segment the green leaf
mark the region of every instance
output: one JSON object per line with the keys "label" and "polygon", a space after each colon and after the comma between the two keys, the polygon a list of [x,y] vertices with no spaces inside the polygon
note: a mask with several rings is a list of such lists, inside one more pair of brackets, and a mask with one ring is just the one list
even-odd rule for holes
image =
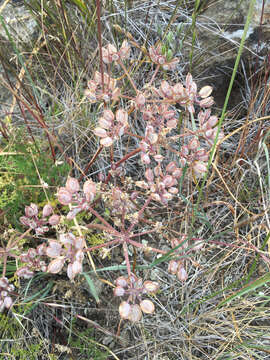
{"label": "green leaf", "polygon": [[268,272],[267,274],[256,280],[244,287],[234,294],[225,299],[216,306],[221,307],[223,307],[222,306],[238,297],[240,297],[248,293],[253,291],[269,282],[270,280],[270,275]]}
{"label": "green leaf", "polygon": [[83,273],[84,276],[87,282],[91,293],[95,299],[98,304],[100,301],[99,297],[98,296],[96,288],[94,284],[94,283],[90,277],[87,273]]}

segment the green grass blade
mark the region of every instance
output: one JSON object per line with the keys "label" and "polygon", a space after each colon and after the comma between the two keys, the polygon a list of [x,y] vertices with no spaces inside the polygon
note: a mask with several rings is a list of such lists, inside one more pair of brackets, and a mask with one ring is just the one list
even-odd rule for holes
{"label": "green grass blade", "polygon": [[267,274],[256,280],[244,287],[234,294],[225,299],[216,306],[221,307],[231,301],[246,294],[254,291],[258,288],[264,285],[270,281],[270,275],[268,272]]}
{"label": "green grass blade", "polygon": [[96,288],[93,281],[87,273],[82,273],[86,280],[88,284],[89,288],[89,289],[91,293],[95,299],[98,304],[100,301]]}

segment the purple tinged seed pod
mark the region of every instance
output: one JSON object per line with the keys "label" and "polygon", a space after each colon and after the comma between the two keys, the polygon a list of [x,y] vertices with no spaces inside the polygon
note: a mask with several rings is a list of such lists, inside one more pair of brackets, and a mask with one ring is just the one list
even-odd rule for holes
{"label": "purple tinged seed pod", "polygon": [[54,226],[59,224],[60,220],[60,216],[56,214],[52,214],[54,215],[51,215],[48,221],[51,226]]}
{"label": "purple tinged seed pod", "polygon": [[45,217],[49,216],[53,213],[53,209],[51,205],[50,204],[46,204],[43,209],[42,213],[43,217]]}
{"label": "purple tinged seed pod", "polygon": [[66,189],[72,194],[73,194],[79,191],[80,190],[80,186],[78,180],[76,178],[70,177],[69,177],[66,182]]}
{"label": "purple tinged seed pod", "polygon": [[140,306],[141,310],[145,313],[150,314],[154,313],[155,309],[155,307],[152,301],[151,301],[147,299],[140,301]]}
{"label": "purple tinged seed pod", "polygon": [[121,303],[119,307],[119,313],[121,318],[124,319],[129,319],[129,318],[131,311],[131,306],[128,302],[124,301],[122,302]]}
{"label": "purple tinged seed pod", "polygon": [[67,205],[71,203],[72,201],[72,193],[65,188],[66,187],[61,187],[58,191],[57,197],[59,202],[63,205]]}
{"label": "purple tinged seed pod", "polygon": [[132,307],[131,308],[129,312],[128,319],[129,320],[132,322],[137,322],[141,320],[142,316],[142,312],[140,306],[138,304],[134,304],[130,306]]}
{"label": "purple tinged seed pod", "polygon": [[125,294],[125,290],[124,288],[120,286],[116,286],[114,289],[114,296],[119,296],[119,297],[124,295]]}

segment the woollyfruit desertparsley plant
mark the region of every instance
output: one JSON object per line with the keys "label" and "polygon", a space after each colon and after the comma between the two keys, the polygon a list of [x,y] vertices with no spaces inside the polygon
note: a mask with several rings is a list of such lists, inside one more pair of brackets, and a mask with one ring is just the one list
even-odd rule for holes
{"label": "woollyfruit desertparsley plant", "polygon": [[[159,70],[171,71],[175,69],[179,59],[170,57],[163,53],[161,45],[153,46],[148,51],[148,62],[152,63],[153,73],[150,81],[141,88],[137,87],[131,75],[132,64],[127,64],[131,51],[128,41],[124,41],[119,50],[111,43],[102,48],[103,69],[95,73],[84,94],[90,103],[101,111],[96,124],[92,130],[99,144],[96,154],[89,162],[87,169],[95,162],[98,156],[108,155],[110,166],[108,171],[100,170],[98,181],[89,179],[81,183],[75,177],[68,177],[65,186],[59,188],[56,196],[61,207],[61,214],[48,203],[40,212],[36,204],[32,204],[26,207],[25,216],[21,217],[21,223],[37,236],[41,234],[46,240],[46,232],[54,233],[55,237],[41,242],[36,249],[32,248],[18,257],[21,264],[17,271],[17,276],[28,278],[34,275],[35,271],[43,271],[55,274],[65,271],[71,281],[83,271],[88,255],[98,252],[105,259],[116,246],[122,247],[127,274],[116,277],[113,296],[124,298],[119,306],[120,317],[135,322],[139,321],[143,314],[151,314],[156,310],[153,301],[147,297],[159,293],[159,284],[155,281],[142,279],[135,272],[137,268],[131,265],[129,248],[133,247],[142,253],[168,254],[165,250],[148,246],[143,240],[151,233],[162,234],[164,224],[154,218],[153,207],[166,207],[175,199],[179,200],[179,182],[189,178],[195,179],[203,176],[207,171],[210,151],[216,139],[222,139],[223,133],[217,130],[218,118],[211,114],[211,107],[214,103],[211,86],[206,86],[199,90],[191,75],[187,74],[184,82],[174,82],[169,80],[170,71],[166,76],[166,80],[157,80]],[[188,254],[192,251],[198,251],[204,246],[202,238],[190,238],[184,233],[178,238],[167,239],[172,248],[169,255],[168,272],[177,276],[180,281],[186,281],[188,277]],[[105,242],[91,247],[87,246],[87,235],[83,235],[83,229],[90,229],[101,234]],[[142,167],[143,178],[132,178],[125,174],[128,161],[137,157],[137,168]],[[179,113],[185,120],[185,128],[181,134],[178,129]],[[70,228],[64,231],[57,226],[61,223],[69,224]],[[123,81],[129,81],[130,87],[123,93]],[[11,299],[6,300],[2,297],[6,307],[11,306]],[[145,219],[146,212],[152,216],[150,221]],[[89,221],[85,220],[83,213],[91,216]],[[180,106],[181,110],[176,110],[176,105]],[[142,126],[134,126],[135,121]]]}

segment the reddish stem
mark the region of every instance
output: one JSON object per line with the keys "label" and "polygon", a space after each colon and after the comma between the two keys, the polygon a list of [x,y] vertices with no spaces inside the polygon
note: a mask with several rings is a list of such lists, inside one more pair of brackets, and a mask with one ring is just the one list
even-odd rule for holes
{"label": "reddish stem", "polygon": [[78,182],[79,181],[80,182],[86,174],[86,173],[90,167],[96,159],[97,157],[103,149],[104,147],[101,145],[92,158],[83,171],[83,172],[79,178]]}
{"label": "reddish stem", "polygon": [[[135,155],[141,151],[141,148],[137,148],[126,155],[120,160],[114,164],[115,169],[122,163],[128,159],[129,158]],[[111,177],[111,173],[110,172],[107,176],[106,181],[105,179],[105,184],[109,184],[108,183]]]}
{"label": "reddish stem", "polygon": [[164,254],[168,253],[166,251],[155,248],[149,247],[137,242],[133,240],[129,239],[128,242],[129,243],[136,247],[146,249],[144,250],[148,250],[163,254]]}
{"label": "reddish stem", "polygon": [[109,242],[108,242],[98,245],[97,245],[93,247],[87,248],[83,250],[85,252],[92,251],[105,247],[112,245],[115,243],[119,242],[119,239],[115,239],[117,240],[113,240]]}
{"label": "reddish stem", "polygon": [[[138,221],[144,211],[145,209],[149,204],[152,199],[151,196],[149,196],[145,203],[138,213],[138,219],[137,217]],[[132,223],[128,229],[127,232],[130,233],[136,224],[137,223]]]}
{"label": "reddish stem", "polygon": [[90,206],[89,207],[90,212],[94,215],[107,227],[107,231],[109,232],[111,231],[115,234],[119,236],[120,235],[122,235],[116,230],[105,220]]}

